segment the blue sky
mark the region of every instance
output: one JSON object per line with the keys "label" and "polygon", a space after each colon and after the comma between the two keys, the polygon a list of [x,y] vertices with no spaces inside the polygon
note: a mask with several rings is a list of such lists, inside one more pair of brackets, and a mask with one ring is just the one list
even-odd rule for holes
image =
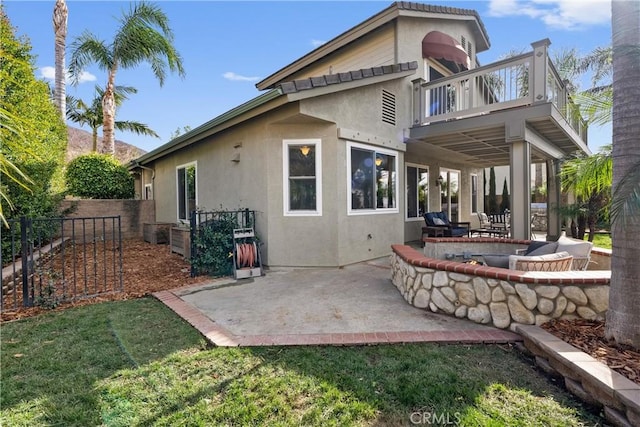
{"label": "blue sky", "polygon": [[[171,133],[185,126],[195,127],[260,94],[255,83],[390,5],[392,1],[259,1],[255,2],[241,1],[155,1],[168,15],[175,37],[175,46],[182,56],[186,74],[184,80],[171,74],[161,88],[147,64],[132,70],[119,70],[116,84],[132,86],[139,90],[118,111],[118,120],[136,120],[147,124],[160,135],[161,139],[118,132],[115,137],[149,151],[169,141]],[[552,52],[575,47],[582,53],[588,53],[598,46],[611,45],[610,1],[604,0],[489,0],[483,1],[423,1],[430,4],[441,4],[477,10],[488,31],[492,47],[478,56],[482,64],[493,62],[513,50],[529,50],[532,42],[545,38],[550,38]],[[26,35],[30,39],[36,59],[36,76],[45,79],[53,77],[54,45],[51,18],[55,1],[9,1],[4,2],[5,10],[18,35]],[[118,26],[116,18],[129,8],[130,2],[110,1],[67,1],[69,12],[67,46],[86,29],[109,42]],[[83,82],[75,87],[67,86],[67,93],[88,101],[92,99],[95,85],[105,86],[106,74],[94,66],[89,66]],[[589,144],[593,152],[611,141],[611,126],[590,129]]]}

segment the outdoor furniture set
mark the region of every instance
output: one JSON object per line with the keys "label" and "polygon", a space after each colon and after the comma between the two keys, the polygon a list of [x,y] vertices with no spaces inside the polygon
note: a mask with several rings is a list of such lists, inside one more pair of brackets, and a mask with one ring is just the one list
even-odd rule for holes
{"label": "outdoor furniture set", "polygon": [[522,271],[563,271],[576,270],[583,271],[587,269],[590,260],[590,256],[593,246],[592,242],[578,240],[569,238],[565,236],[561,236],[556,242],[536,241],[532,241],[526,249],[517,250],[515,254],[482,254],[483,261],[488,266],[503,268]]}

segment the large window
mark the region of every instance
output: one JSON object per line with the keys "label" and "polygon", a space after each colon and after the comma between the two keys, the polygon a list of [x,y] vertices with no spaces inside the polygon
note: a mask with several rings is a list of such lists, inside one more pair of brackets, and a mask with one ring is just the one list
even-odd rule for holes
{"label": "large window", "polygon": [[322,182],[321,173],[321,142],[318,138],[309,140],[283,140],[284,199],[284,215],[322,215],[321,186]]}
{"label": "large window", "polygon": [[407,219],[422,218],[423,214],[429,211],[428,205],[429,193],[429,178],[428,169],[426,166],[407,164],[406,169],[406,181],[407,193],[406,197],[407,205]]}
{"label": "large window", "polygon": [[189,221],[190,213],[196,209],[197,201],[196,180],[196,163],[191,163],[177,167],[177,195],[178,221],[181,222]]}
{"label": "large window", "polygon": [[397,156],[395,151],[380,149],[365,145],[353,143],[348,143],[348,177],[350,198],[349,203],[349,213],[384,212],[397,212]]}

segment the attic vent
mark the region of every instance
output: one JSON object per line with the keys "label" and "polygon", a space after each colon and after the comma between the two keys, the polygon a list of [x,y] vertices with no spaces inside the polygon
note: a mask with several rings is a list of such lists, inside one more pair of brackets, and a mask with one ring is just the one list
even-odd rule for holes
{"label": "attic vent", "polygon": [[468,42],[467,47],[468,56],[471,58],[473,58],[472,46],[471,42]]}
{"label": "attic vent", "polygon": [[393,125],[397,124],[396,123],[396,96],[393,94],[385,90],[382,90],[382,122]]}
{"label": "attic vent", "polygon": [[467,49],[466,44],[466,38],[463,36],[461,36],[461,45],[464,51],[465,50]]}

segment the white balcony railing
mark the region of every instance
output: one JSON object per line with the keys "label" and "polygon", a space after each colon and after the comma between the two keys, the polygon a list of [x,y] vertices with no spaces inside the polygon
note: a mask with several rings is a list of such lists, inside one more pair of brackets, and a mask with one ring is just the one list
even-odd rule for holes
{"label": "white balcony railing", "polygon": [[548,39],[534,44],[534,51],[507,59],[485,66],[429,82],[420,79],[414,80],[414,125],[418,126],[436,122],[486,114],[495,111],[547,102],[552,102],[583,141],[586,141],[587,126],[581,117],[577,107],[572,101],[567,89],[548,56]]}

